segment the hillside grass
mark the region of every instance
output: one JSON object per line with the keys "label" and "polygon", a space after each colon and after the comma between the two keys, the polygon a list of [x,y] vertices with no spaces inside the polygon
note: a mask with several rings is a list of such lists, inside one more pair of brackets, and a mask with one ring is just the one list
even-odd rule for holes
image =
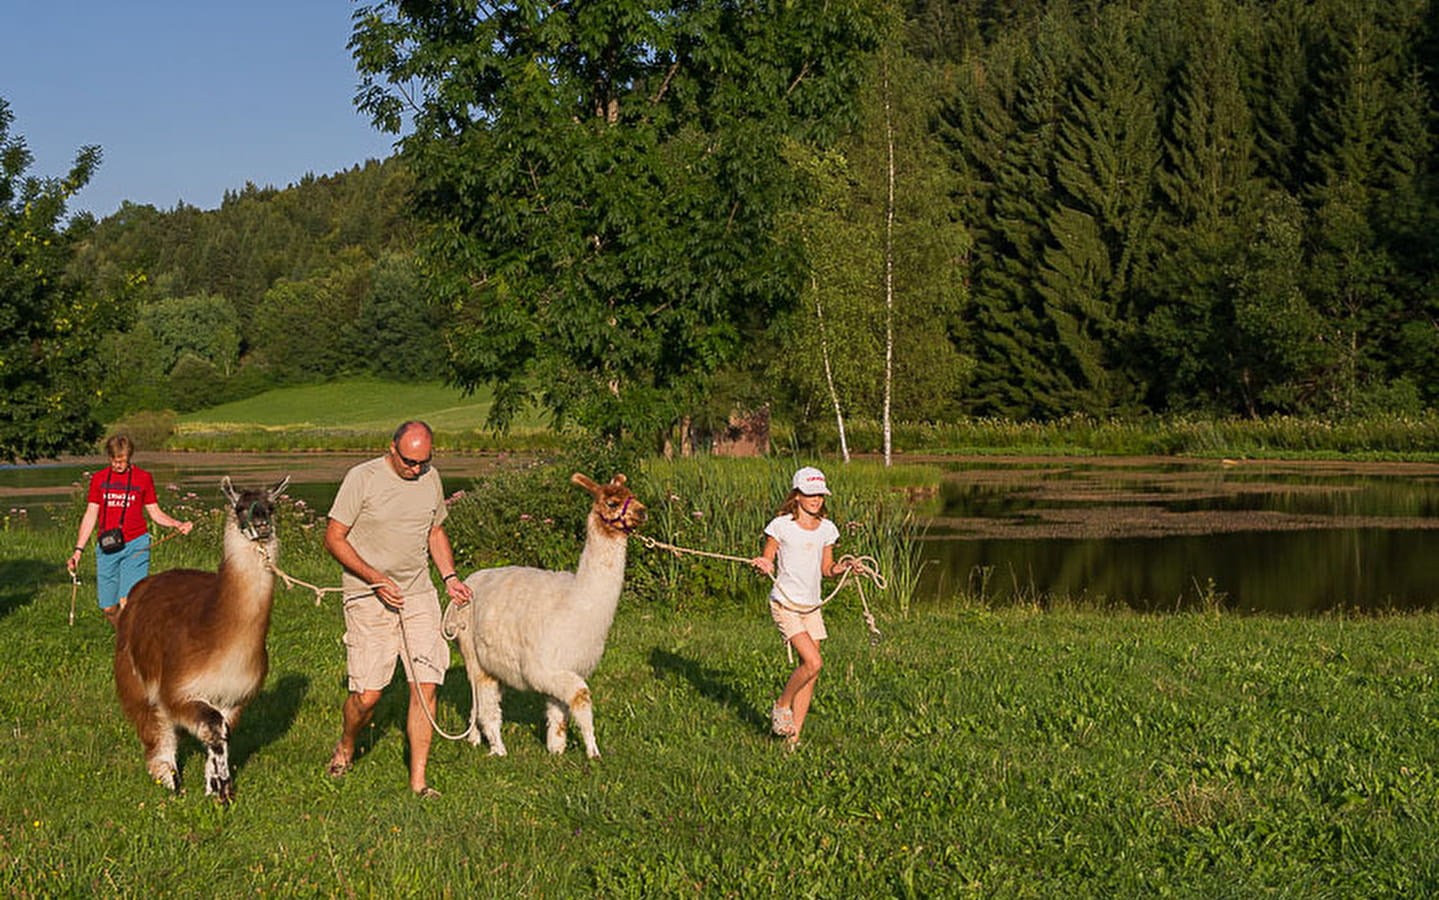
{"label": "hillside grass", "polygon": [[273,389],[256,396],[175,417],[166,444],[169,449],[215,451],[234,450],[355,449],[382,446],[398,423],[407,419],[424,419],[436,432],[437,445],[444,450],[527,449],[554,447],[559,439],[538,412],[531,410],[519,415],[507,432],[497,432],[486,425],[492,406],[492,393],[483,389],[470,395],[438,382],[403,383],[369,378],[349,378],[325,383]]}
{"label": "hillside grass", "polygon": [[[959,596],[901,612],[878,603],[883,642],[871,647],[852,600],[831,605],[825,667],[801,748],[791,755],[766,733],[768,709],[789,668],[756,588],[752,602],[719,603],[697,595],[670,606],[623,598],[606,654],[591,681],[602,760],[587,762],[574,739],[563,757],[543,751],[541,701],[528,693],[506,695],[505,759],[464,744],[437,742],[429,773],[444,797],[425,803],[405,785],[402,692],[387,691],[356,768],[340,782],[324,776],[344,694],[341,614],[333,598],[317,608],[308,590],[279,591],[270,638],[271,675],[235,734],[238,801],[222,809],[198,788],[203,756],[192,740],[182,744],[183,795],[171,796],[145,776],[139,745],[112,696],[110,631],[95,609],[88,554],[76,626],[66,624],[72,588],[62,566],[73,530],[15,528],[0,543],[0,864],[8,896],[619,897],[895,896],[1070,897],[1417,897],[1439,893],[1439,616],[1281,618],[986,607]],[[284,509],[282,566],[323,586],[338,581],[308,510]],[[219,523],[214,511],[171,510],[199,521],[195,534],[157,547],[153,569],[216,564]],[[440,721],[457,729],[470,703],[457,653],[441,695]]]}

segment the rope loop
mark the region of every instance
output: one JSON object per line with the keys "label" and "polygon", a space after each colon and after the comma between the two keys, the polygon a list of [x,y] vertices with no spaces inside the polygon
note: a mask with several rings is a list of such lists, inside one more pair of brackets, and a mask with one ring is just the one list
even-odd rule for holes
{"label": "rope loop", "polygon": [[[847,554],[840,557],[836,564],[848,564],[835,587],[817,605],[804,607],[795,605],[779,585],[774,574],[768,574],[783,599],[774,601],[787,610],[801,614],[819,609],[832,600],[850,580],[852,575],[861,600],[863,615],[870,634],[871,645],[876,647],[883,636],[869,607],[863,586],[864,579],[870,580],[878,590],[887,590],[887,579],[878,569],[877,561],[870,555],[857,556]],[[748,558],[684,547],[660,541],[644,534],[634,534],[648,548],[671,552],[677,557],[687,554],[748,564],[752,561]]]}

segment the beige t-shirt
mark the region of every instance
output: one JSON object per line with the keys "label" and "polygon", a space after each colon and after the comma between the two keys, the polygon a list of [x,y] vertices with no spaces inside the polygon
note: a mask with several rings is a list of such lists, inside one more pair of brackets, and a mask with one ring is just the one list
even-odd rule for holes
{"label": "beige t-shirt", "polygon": [[[350,527],[348,539],[361,558],[394,580],[402,595],[434,589],[429,577],[428,537],[433,527],[442,523],[447,515],[441,478],[433,467],[413,482],[400,477],[384,456],[353,466],[344,478],[328,515],[337,522]],[[341,580],[347,596],[366,591],[365,581],[346,569]]]}

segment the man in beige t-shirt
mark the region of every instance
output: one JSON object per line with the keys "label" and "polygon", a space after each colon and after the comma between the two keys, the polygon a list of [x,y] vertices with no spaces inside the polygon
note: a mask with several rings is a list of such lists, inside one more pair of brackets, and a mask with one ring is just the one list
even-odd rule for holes
{"label": "man in beige t-shirt", "polygon": [[429,562],[434,561],[450,599],[459,605],[469,602],[472,593],[456,573],[451,546],[442,525],[447,513],[440,476],[431,466],[433,435],[427,423],[408,420],[396,429],[387,455],[354,466],[345,476],[330,511],[324,546],[343,565],[345,636],[349,693],[342,708],[343,730],[327,770],[332,777],[344,776],[354,762],[358,733],[368,724],[399,657],[411,688],[406,730],[410,747],[410,788],[423,797],[439,796],[425,779],[438,689],[450,660],[449,646],[442,633],[438,595],[430,579]]}

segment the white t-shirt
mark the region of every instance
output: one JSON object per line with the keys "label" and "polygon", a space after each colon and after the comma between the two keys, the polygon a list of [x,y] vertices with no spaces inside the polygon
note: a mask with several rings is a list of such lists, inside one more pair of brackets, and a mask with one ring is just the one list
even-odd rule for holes
{"label": "white t-shirt", "polygon": [[838,542],[839,530],[829,518],[823,519],[815,530],[805,530],[791,515],[781,515],[773,519],[764,529],[765,534],[775,539],[778,545],[774,586],[769,598],[797,608],[815,608],[821,603],[823,548]]}

